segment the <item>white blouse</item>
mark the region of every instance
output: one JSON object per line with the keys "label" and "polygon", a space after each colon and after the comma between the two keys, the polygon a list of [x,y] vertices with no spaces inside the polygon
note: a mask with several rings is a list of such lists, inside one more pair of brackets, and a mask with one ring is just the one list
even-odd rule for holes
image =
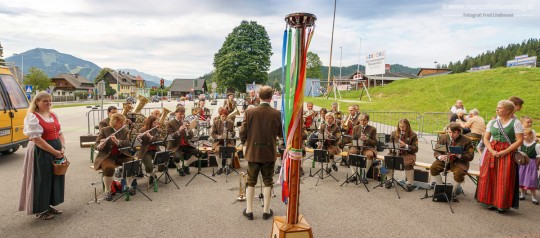
{"label": "white blouse", "polygon": [[[25,118],[24,121],[24,126],[23,133],[31,139],[37,138],[42,136],[43,130],[36,115],[33,113],[28,113]],[[48,123],[54,122],[54,120],[51,116],[50,118],[41,118],[46,122],[50,122]],[[53,113],[56,118],[60,122],[57,115]],[[59,135],[63,133],[61,129],[58,133]]]}
{"label": "white blouse", "polygon": [[[519,134],[524,132],[524,130],[523,126],[519,120],[515,119],[513,119],[514,121],[514,132],[515,134]],[[497,120],[491,120],[488,124],[486,128],[487,133],[488,132],[491,132],[491,128],[492,124],[495,128],[499,129],[498,124],[496,121]],[[510,124],[512,120],[510,120],[504,124],[503,125],[503,129],[508,127]]]}

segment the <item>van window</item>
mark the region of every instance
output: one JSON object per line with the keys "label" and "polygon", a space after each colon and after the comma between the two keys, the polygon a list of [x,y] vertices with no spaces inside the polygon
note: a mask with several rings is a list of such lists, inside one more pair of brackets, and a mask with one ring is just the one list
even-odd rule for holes
{"label": "van window", "polygon": [[2,82],[4,88],[6,92],[8,92],[10,100],[12,104],[16,109],[27,108],[28,108],[29,105],[25,95],[16,81],[11,75],[0,75],[0,78]]}
{"label": "van window", "polygon": [[[0,95],[0,110],[2,110],[6,109],[5,105],[4,98],[6,95]],[[1,84],[0,87],[1,89]]]}

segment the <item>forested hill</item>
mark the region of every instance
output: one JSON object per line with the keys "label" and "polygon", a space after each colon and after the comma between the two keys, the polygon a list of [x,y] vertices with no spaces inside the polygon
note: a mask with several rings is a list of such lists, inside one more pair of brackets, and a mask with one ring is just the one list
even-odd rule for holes
{"label": "forested hill", "polygon": [[[505,67],[507,61],[512,59],[516,56],[527,54],[530,56],[536,56],[540,55],[540,39],[533,38],[525,40],[521,43],[514,44],[510,44],[506,47],[502,46],[499,47],[494,50],[489,50],[481,54],[474,57],[466,56],[465,59],[455,62],[451,62],[447,65],[450,70],[455,73],[464,72],[468,70],[472,67],[476,67],[480,66],[489,65],[493,68],[501,67]],[[441,66],[445,68],[446,64]]]}
{"label": "forested hill", "polygon": [[[420,68],[413,68],[405,66],[398,64],[391,64],[391,71],[393,72],[413,74],[416,75]],[[274,82],[281,80],[281,67],[269,73],[268,78],[268,85],[274,85]],[[344,76],[353,74],[359,67],[356,65],[351,65],[346,67],[342,67],[341,71],[341,75]],[[331,78],[335,77],[339,77],[340,73],[340,67],[332,66]],[[326,79],[328,75],[328,66],[321,66],[321,72],[323,76],[323,79]],[[365,72],[365,66],[360,64],[359,69],[360,71]]]}

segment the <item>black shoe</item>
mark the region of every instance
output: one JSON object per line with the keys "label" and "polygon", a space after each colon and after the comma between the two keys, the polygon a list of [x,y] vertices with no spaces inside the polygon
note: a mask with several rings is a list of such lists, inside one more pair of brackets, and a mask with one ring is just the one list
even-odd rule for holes
{"label": "black shoe", "polygon": [[414,186],[410,184],[407,184],[405,187],[405,191],[408,192],[410,192],[414,190]]}
{"label": "black shoe", "polygon": [[275,170],[275,174],[279,174],[281,169],[281,166],[278,166]]}
{"label": "black shoe", "polygon": [[460,201],[456,198],[456,194],[452,194],[450,200],[452,202],[458,202]]}
{"label": "black shoe", "polygon": [[327,167],[326,169],[326,173],[329,174],[331,173],[331,168]]}
{"label": "black shoe", "polygon": [[364,184],[368,184],[369,183],[367,179],[368,178],[364,178],[359,181]]}
{"label": "black shoe", "polygon": [[350,179],[346,180],[348,181],[346,182],[353,183],[357,181],[357,176],[352,176],[348,178]]}
{"label": "black shoe", "polygon": [[223,172],[223,168],[220,168],[216,173],[217,175],[221,175]]}
{"label": "black shoe", "polygon": [[539,205],[539,202],[538,201],[534,201],[534,200],[531,202],[535,205]]}
{"label": "black shoe", "polygon": [[338,171],[338,167],[334,164],[333,163],[332,168],[333,170],[337,172]]}
{"label": "black shoe", "polygon": [[185,177],[185,173],[183,169],[178,169],[177,167],[177,173],[178,171],[179,175],[183,177],[184,175]]}
{"label": "black shoe", "polygon": [[113,196],[111,192],[106,192],[104,196],[105,200],[107,201],[111,201],[113,200]]}
{"label": "black shoe", "polygon": [[390,189],[391,189],[393,185],[391,180],[387,180],[384,185],[385,188]]}
{"label": "black shoe", "polygon": [[248,213],[247,212],[246,213],[247,209],[244,209],[243,214],[248,220],[253,220],[253,214],[252,212]]}
{"label": "black shoe", "polygon": [[263,213],[263,220],[267,220],[273,216],[273,212],[271,208],[269,213]]}
{"label": "black shoe", "polygon": [[300,175],[301,177],[304,176],[304,171],[302,167],[300,169]]}
{"label": "black shoe", "polygon": [[521,196],[521,195],[520,193],[519,200],[525,200],[525,195]]}
{"label": "black shoe", "polygon": [[226,175],[229,175],[231,173],[231,169],[229,168],[225,168],[224,172],[225,172]]}
{"label": "black shoe", "polygon": [[190,174],[190,170],[189,166],[185,166],[184,169],[185,174],[189,175]]}

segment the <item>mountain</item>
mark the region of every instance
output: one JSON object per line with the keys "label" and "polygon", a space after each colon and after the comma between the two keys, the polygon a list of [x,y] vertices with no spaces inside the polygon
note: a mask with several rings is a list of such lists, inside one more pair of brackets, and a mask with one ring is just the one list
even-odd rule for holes
{"label": "mountain", "polygon": [[19,54],[8,57],[4,60],[8,62],[14,62],[17,66],[24,67],[24,72],[26,75],[31,67],[36,67],[44,71],[49,77],[53,77],[61,73],[77,73],[85,77],[91,81],[97,76],[101,68],[93,63],[68,54],[61,53],[53,49],[36,48]]}
{"label": "mountain", "polygon": [[[131,69],[128,68],[124,69],[116,69],[119,71],[123,71],[128,72],[132,75],[138,75],[142,77],[146,82],[147,87],[158,86],[159,86],[161,78],[157,76],[153,75],[150,75],[143,72],[141,72],[135,69]],[[164,83],[166,87],[170,86],[172,83],[172,81],[170,80],[164,80]]]}
{"label": "mountain", "polygon": [[[406,73],[416,75],[420,68],[413,68],[405,66],[398,64],[391,64],[391,72],[402,73]],[[281,67],[269,73],[268,78],[268,84],[273,86],[275,81],[281,81]],[[358,66],[356,65],[346,66],[341,68],[341,75],[343,76],[352,75],[357,70]],[[331,78],[335,77],[339,79],[340,72],[340,68],[332,65],[332,74]],[[322,65],[321,70],[324,80],[326,80],[328,75],[328,67]],[[359,70],[363,72],[365,71],[365,66],[360,64]]]}

